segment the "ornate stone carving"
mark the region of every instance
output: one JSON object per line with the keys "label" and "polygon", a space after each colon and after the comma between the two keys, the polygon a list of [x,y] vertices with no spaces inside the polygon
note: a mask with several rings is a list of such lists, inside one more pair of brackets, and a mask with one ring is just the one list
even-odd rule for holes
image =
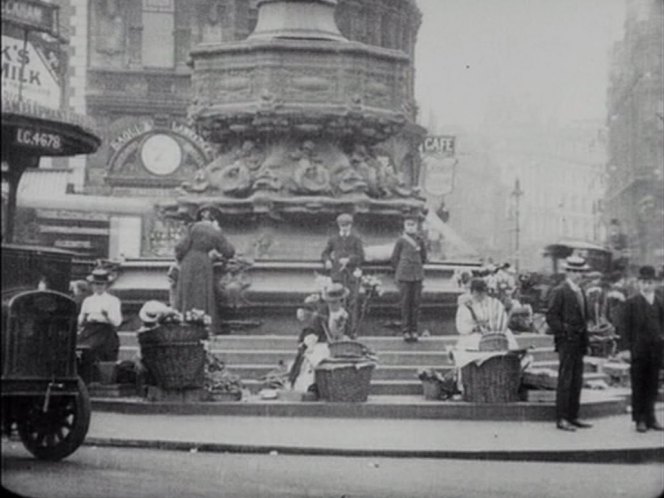
{"label": "ornate stone carving", "polygon": [[298,150],[291,153],[291,157],[297,161],[297,167],[294,174],[294,184],[290,190],[295,193],[312,195],[327,194],[331,194],[330,175],[328,171],[322,164],[320,160],[314,153],[315,144],[311,141],[306,139],[302,144]]}

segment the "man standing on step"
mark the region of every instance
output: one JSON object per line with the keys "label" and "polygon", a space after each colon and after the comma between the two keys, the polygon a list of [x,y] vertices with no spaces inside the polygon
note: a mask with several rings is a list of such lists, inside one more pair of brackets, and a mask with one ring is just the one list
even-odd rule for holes
{"label": "man standing on step", "polygon": [[587,326],[588,310],[586,297],[579,284],[583,276],[589,269],[584,259],[577,256],[571,256],[566,259],[565,265],[566,279],[553,290],[546,316],[546,320],[554,335],[555,347],[559,355],[559,365],[556,398],[556,413],[558,430],[574,431],[578,428],[588,428],[592,425],[579,420],[580,398],[583,381],[583,357],[587,352],[589,342]]}
{"label": "man standing on step", "polygon": [[394,247],[391,262],[395,272],[395,278],[400,294],[401,324],[403,337],[406,342],[416,342],[418,338],[418,318],[424,275],[423,265],[427,262],[427,252],[423,236],[419,232],[419,225],[424,217],[416,213],[404,217],[403,225],[405,230],[397,240]]}
{"label": "man standing on step", "polygon": [[321,256],[325,269],[330,271],[330,276],[333,282],[342,284],[350,293],[345,305],[351,317],[350,329],[355,336],[359,310],[359,279],[356,275],[356,270],[360,269],[364,259],[364,253],[362,241],[359,237],[351,232],[353,221],[353,216],[347,213],[342,213],[335,219],[340,231],[329,238]]}
{"label": "man standing on step", "polygon": [[664,430],[655,418],[655,406],[658,390],[659,372],[662,365],[662,360],[664,344],[664,305],[661,299],[655,292],[655,269],[651,266],[640,267],[638,278],[639,293],[631,297],[626,301],[624,311],[624,329],[626,336],[626,341],[631,353],[631,362],[630,371],[632,394],[632,417],[636,425],[636,430],[641,433],[645,432],[649,429],[660,431]]}

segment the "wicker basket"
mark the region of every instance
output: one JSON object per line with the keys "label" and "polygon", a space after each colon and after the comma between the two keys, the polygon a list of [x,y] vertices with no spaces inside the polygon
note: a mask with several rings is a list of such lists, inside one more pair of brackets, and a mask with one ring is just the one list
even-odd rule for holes
{"label": "wicker basket", "polygon": [[177,341],[177,342],[157,344],[155,343],[141,344],[142,361],[147,370],[153,375],[158,386],[164,389],[188,389],[204,387],[205,350],[200,341]]}
{"label": "wicker basket", "polygon": [[508,351],[508,341],[507,337],[504,333],[500,332],[492,332],[483,334],[480,339],[478,349],[481,351]]}
{"label": "wicker basket", "polygon": [[422,382],[423,392],[425,399],[432,400],[440,400],[442,395],[442,386],[440,382],[436,380],[423,380]]}
{"label": "wicker basket", "polygon": [[519,397],[518,392],[520,386],[521,372],[520,355],[509,353],[492,357],[485,361],[479,366],[473,362],[461,368],[461,378],[463,386],[463,399],[470,402],[481,403],[502,403],[518,401]]}
{"label": "wicker basket", "polygon": [[366,348],[362,343],[354,341],[339,341],[337,342],[332,342],[328,344],[329,349],[331,357],[362,357]]}
{"label": "wicker basket", "polygon": [[315,381],[320,399],[333,402],[365,402],[368,398],[371,378],[375,363],[368,361],[351,361],[337,362],[324,359],[315,369]]}

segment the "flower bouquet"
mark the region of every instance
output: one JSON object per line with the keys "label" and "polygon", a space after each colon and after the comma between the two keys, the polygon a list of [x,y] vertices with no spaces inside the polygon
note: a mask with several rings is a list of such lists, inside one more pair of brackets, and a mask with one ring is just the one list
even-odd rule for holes
{"label": "flower bouquet", "polygon": [[434,400],[447,400],[456,394],[460,394],[458,389],[454,369],[444,375],[432,368],[427,369],[422,369],[418,371],[418,378],[422,381],[424,398]]}
{"label": "flower bouquet", "polygon": [[208,399],[212,401],[236,401],[241,399],[243,387],[240,376],[229,373],[225,366],[225,363],[213,354],[208,352],[205,359],[204,382],[204,388],[208,394]]}

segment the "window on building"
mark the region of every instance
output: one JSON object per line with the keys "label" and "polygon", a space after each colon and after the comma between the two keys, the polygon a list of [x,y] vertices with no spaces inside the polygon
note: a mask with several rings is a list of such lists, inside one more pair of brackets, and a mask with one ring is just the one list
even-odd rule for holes
{"label": "window on building", "polygon": [[172,68],[174,64],[174,0],[143,0],[142,25],[143,23],[142,40],[142,59],[144,67],[167,68]]}

